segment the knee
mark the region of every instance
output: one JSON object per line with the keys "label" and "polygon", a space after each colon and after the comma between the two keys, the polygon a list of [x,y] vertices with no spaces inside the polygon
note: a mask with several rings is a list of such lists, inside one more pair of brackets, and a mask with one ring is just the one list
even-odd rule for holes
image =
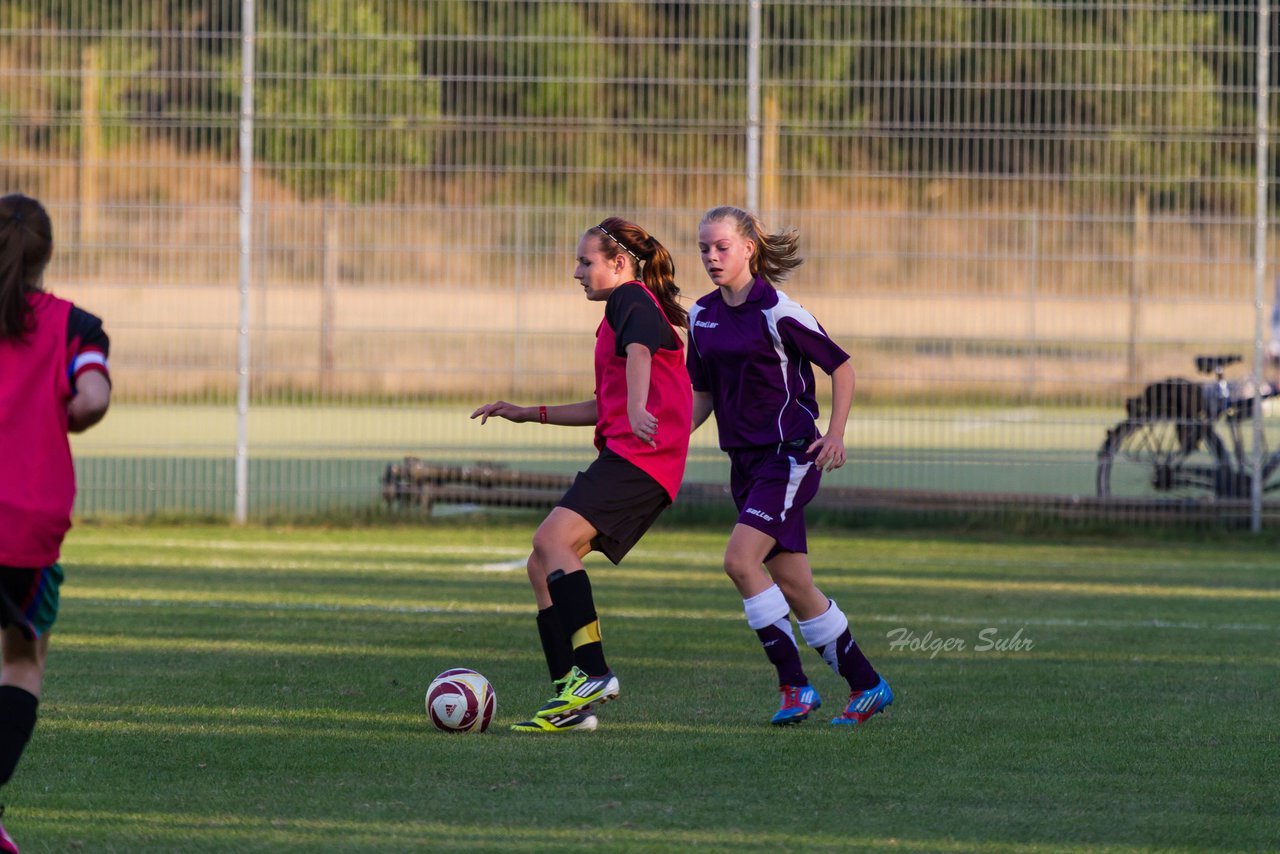
{"label": "knee", "polygon": [[530,557],[530,571],[532,572],[535,563],[541,571],[545,576],[548,555],[558,546],[558,539],[553,531],[544,523],[535,531],[532,541],[533,552]]}
{"label": "knee", "polygon": [[782,573],[777,573],[774,577],[775,582],[779,587],[788,601],[793,603],[804,598],[813,588],[812,582],[790,577]]}
{"label": "knee", "polygon": [[760,565],[740,555],[731,552],[726,554],[724,559],[723,568],[726,575],[736,582],[749,578],[753,573],[759,570]]}

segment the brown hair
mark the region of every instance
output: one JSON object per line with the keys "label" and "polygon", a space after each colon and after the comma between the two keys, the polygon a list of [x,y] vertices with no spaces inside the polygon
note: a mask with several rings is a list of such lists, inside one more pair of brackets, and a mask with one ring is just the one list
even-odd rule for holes
{"label": "brown hair", "polygon": [[639,226],[619,217],[610,217],[588,230],[599,239],[602,254],[610,261],[622,253],[630,256],[638,277],[656,297],[668,320],[673,326],[688,329],[687,311],[678,302],[680,291],[675,282],[675,266],[669,251],[655,238]]}
{"label": "brown hair", "polygon": [[778,234],[768,234],[756,216],[742,209],[731,206],[718,206],[707,211],[701,219],[700,226],[717,221],[731,221],[741,236],[754,242],[756,247],[750,262],[750,270],[753,275],[761,275],[771,283],[779,283],[785,280],[794,269],[802,264],[803,260],[798,254],[799,234],[794,227]]}
{"label": "brown hair", "polygon": [[33,198],[20,194],[11,194],[0,198],[0,340],[22,339],[30,329],[32,321],[30,307],[26,296],[28,292],[40,290],[41,276],[51,257],[53,246],[51,221],[43,206]]}

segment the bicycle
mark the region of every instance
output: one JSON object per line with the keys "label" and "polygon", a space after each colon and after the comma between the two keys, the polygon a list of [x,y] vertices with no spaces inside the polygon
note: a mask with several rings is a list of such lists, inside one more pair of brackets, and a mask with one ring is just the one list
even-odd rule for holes
{"label": "bicycle", "polygon": [[1280,389],[1265,384],[1256,390],[1249,382],[1228,382],[1224,377],[1226,367],[1242,361],[1241,355],[1198,355],[1193,361],[1198,372],[1215,376],[1210,382],[1171,378],[1149,384],[1140,395],[1126,400],[1126,418],[1109,429],[1097,456],[1096,486],[1098,498],[1162,498],[1188,501],[1218,499],[1249,499],[1252,491],[1253,467],[1254,410],[1261,404],[1265,419],[1262,440],[1262,480],[1264,493],[1280,489],[1280,450],[1270,451],[1269,447],[1280,447],[1280,419],[1269,418],[1267,401],[1280,394]]}

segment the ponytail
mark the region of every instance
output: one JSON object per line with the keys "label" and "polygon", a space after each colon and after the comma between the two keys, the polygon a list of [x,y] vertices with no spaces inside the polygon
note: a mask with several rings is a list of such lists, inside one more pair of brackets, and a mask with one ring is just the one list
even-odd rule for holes
{"label": "ponytail", "polygon": [[609,217],[590,230],[600,238],[602,254],[610,261],[623,252],[632,259],[636,275],[655,296],[668,320],[674,326],[684,329],[688,327],[687,311],[678,301],[680,291],[675,282],[675,266],[671,255],[663,244],[639,226],[619,217]]}
{"label": "ponytail", "polygon": [[31,310],[26,293],[40,289],[40,279],[52,253],[52,227],[47,213],[39,201],[21,194],[11,194],[0,198],[0,340],[20,340],[30,331],[32,323]]}
{"label": "ponytail", "polygon": [[742,237],[752,241],[756,248],[750,262],[751,274],[762,276],[771,283],[779,283],[785,280],[794,269],[802,264],[803,260],[798,253],[799,234],[794,228],[775,234],[769,234],[756,216],[742,209],[731,206],[719,206],[707,211],[701,219],[700,226],[716,221],[730,221]]}

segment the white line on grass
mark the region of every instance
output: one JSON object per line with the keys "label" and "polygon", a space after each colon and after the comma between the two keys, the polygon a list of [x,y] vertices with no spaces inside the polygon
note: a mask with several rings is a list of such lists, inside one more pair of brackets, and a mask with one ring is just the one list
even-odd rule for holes
{"label": "white line on grass", "polygon": [[475,546],[453,545],[448,546],[379,544],[306,543],[266,541],[262,540],[242,541],[180,539],[71,537],[67,547],[123,547],[151,549],[163,548],[196,550],[289,552],[331,554],[351,554],[462,555],[477,554],[503,556],[508,555],[528,555],[528,548],[516,549],[500,546]]}
{"label": "white line on grass", "polygon": [[469,564],[462,568],[483,572],[510,572],[521,569],[525,569],[527,564],[526,560],[517,560],[504,562],[480,564]]}
{"label": "white line on grass", "polygon": [[[335,613],[440,614],[484,616],[513,612],[521,606],[504,605],[486,609],[425,605],[404,605],[262,602],[215,600],[122,599],[77,596],[64,591],[64,597],[92,605],[225,610],[322,612]],[[968,617],[931,614],[903,615],[874,615],[862,614],[854,621],[885,623],[900,625],[938,623],[985,626],[1003,625],[1078,628],[1133,629],[1145,628],[1202,631],[1280,631],[1280,625],[1248,623],[1215,624],[1196,622],[1153,620],[1104,620],[1061,618]],[[702,619],[741,620],[743,615],[737,610],[730,612],[632,611],[610,610],[610,618],[635,619],[652,619],[657,616],[679,619],[698,618]]]}

